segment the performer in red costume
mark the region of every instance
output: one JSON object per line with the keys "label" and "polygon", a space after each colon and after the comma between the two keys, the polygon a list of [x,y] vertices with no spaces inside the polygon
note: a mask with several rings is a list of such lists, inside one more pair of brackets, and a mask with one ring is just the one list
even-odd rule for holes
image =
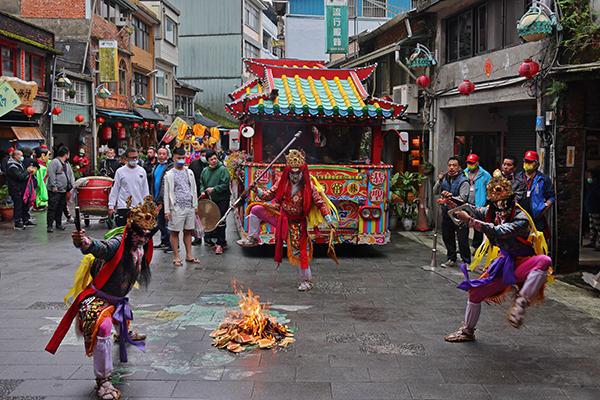
{"label": "performer in red costume", "polygon": [[[315,206],[330,229],[334,230],[335,210],[332,203],[317,190],[309,173],[304,154],[298,150],[290,150],[286,157],[287,165],[284,169],[279,179],[270,189],[264,190],[254,187],[253,189],[261,200],[268,202],[274,200],[277,204],[255,204],[252,208],[248,218],[250,227],[248,237],[237,242],[242,247],[253,247],[259,244],[260,223],[264,221],[276,227],[276,245],[275,260],[279,265],[283,258],[283,241],[287,240],[288,258],[291,264],[300,266],[299,273],[300,281],[298,291],[307,291],[313,288],[311,268],[309,264],[312,258],[312,243],[308,235],[309,215]],[[309,219],[314,222],[314,217]]]}
{"label": "performer in red costume", "polygon": [[122,234],[105,241],[92,239],[85,235],[85,231],[74,231],[72,235],[74,245],[86,255],[76,274],[74,287],[67,296],[72,295],[75,299],[46,347],[47,351],[54,354],[71,326],[73,319],[77,318],[77,328],[84,338],[86,354],[92,356],[97,385],[96,389],[98,398],[104,400],[117,400],[121,398],[120,391],[113,386],[111,379],[113,367],[112,351],[113,343],[112,332],[114,323],[118,329],[121,362],[127,362],[126,344],[132,344],[143,350],[144,346],[143,337],[129,332],[129,322],[134,318],[126,296],[137,281],[146,286],[150,278],[150,264],[152,257],[152,237],[156,231],[158,210],[151,196],[146,196],[144,203],[130,209],[128,219]]}

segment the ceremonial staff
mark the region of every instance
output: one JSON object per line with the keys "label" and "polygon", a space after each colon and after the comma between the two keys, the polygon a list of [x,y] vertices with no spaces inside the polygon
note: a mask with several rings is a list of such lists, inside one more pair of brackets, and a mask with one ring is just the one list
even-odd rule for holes
{"label": "ceremonial staff", "polygon": [[301,135],[303,131],[298,131],[291,140],[271,162],[254,180],[242,194],[238,198],[227,210],[215,226],[218,226],[224,222],[228,215],[233,209],[238,207],[255,185],[270,169],[275,163],[292,145]]}

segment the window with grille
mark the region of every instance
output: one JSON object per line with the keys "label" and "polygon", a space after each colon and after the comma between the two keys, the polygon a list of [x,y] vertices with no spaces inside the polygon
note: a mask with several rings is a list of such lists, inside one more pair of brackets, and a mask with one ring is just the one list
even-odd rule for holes
{"label": "window with grille", "polygon": [[17,73],[16,53],[17,53],[16,49],[5,47],[0,47],[0,57],[1,73],[0,75],[4,76],[15,77]]}
{"label": "window with grille", "polygon": [[135,30],[134,41],[135,46],[147,51],[149,50],[150,42],[149,27],[145,23],[135,17],[133,21]]}
{"label": "window with grille", "polygon": [[460,13],[446,20],[446,61],[451,62],[471,57],[485,52],[489,50],[489,44],[487,39],[488,33],[488,22],[487,3],[484,3]]}
{"label": "window with grille", "polygon": [[40,91],[44,91],[44,76],[45,78],[44,69],[44,62],[43,57],[33,54],[28,53],[25,55],[24,72],[23,70],[24,79],[28,81],[35,81],[38,85]]}
{"label": "window with grille", "polygon": [[140,95],[146,98],[148,97],[148,93],[149,79],[148,77],[142,74],[138,73],[134,73],[133,86],[134,91],[134,95]]}
{"label": "window with grille", "polygon": [[250,4],[246,3],[244,13],[244,18],[245,24],[255,31],[259,33],[259,12],[255,7]]}
{"label": "window with grille", "polygon": [[352,18],[356,17],[356,0],[348,0],[348,15],[351,19]]}
{"label": "window with grille", "polygon": [[362,15],[365,17],[386,17],[387,0],[363,0],[362,5]]}
{"label": "window with grille", "polygon": [[157,71],[155,79],[156,79],[156,91],[157,95],[164,96],[166,95],[166,76],[164,72],[160,70],[158,71]]}
{"label": "window with grille", "polygon": [[54,89],[53,96],[55,100],[69,103],[82,104],[89,104],[87,92],[88,88],[87,89],[88,84],[83,82],[77,81],[73,81],[73,85],[72,88],[76,90],[76,95],[73,99],[66,94],[68,89],[56,87],[55,85]]}
{"label": "window with grille", "polygon": [[260,58],[260,49],[252,44],[250,42],[246,41],[244,51],[245,49],[245,57],[248,58]]}

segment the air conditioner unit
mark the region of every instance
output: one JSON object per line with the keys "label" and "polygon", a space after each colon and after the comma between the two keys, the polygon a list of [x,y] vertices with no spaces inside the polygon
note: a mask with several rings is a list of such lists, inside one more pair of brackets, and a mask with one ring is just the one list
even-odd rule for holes
{"label": "air conditioner unit", "polygon": [[119,16],[118,15],[115,19],[115,25],[118,27],[123,27],[128,25],[129,23],[129,19],[125,17]]}
{"label": "air conditioner unit", "polygon": [[409,113],[414,114],[418,113],[418,89],[416,84],[403,84],[405,85],[393,86],[393,102],[407,106],[406,112]]}

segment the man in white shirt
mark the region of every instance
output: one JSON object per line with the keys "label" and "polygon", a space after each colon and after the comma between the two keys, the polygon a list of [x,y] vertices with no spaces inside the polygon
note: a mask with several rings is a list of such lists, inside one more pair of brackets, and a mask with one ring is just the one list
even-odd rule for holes
{"label": "man in white shirt", "polygon": [[179,232],[184,231],[184,242],[186,254],[186,262],[196,264],[200,261],[192,256],[192,235],[195,229],[195,212],[198,205],[198,198],[195,178],[193,172],[189,169],[185,167],[185,150],[182,148],[176,148],[173,155],[174,167],[166,172],[164,180],[164,206],[165,218],[168,222],[168,228],[170,231],[170,239],[173,252],[173,262],[174,266],[178,267],[183,265],[182,261],[179,256]]}
{"label": "man in white shirt", "polygon": [[125,154],[127,158],[127,163],[125,167],[117,169],[115,174],[114,181],[109,197],[108,208],[108,212],[111,218],[116,211],[115,222],[117,226],[124,226],[127,220],[129,210],[127,206],[127,199],[132,196],[131,206],[134,207],[144,202],[144,198],[149,195],[149,190],[146,172],[138,163],[138,153],[136,149],[132,148],[128,148]]}

